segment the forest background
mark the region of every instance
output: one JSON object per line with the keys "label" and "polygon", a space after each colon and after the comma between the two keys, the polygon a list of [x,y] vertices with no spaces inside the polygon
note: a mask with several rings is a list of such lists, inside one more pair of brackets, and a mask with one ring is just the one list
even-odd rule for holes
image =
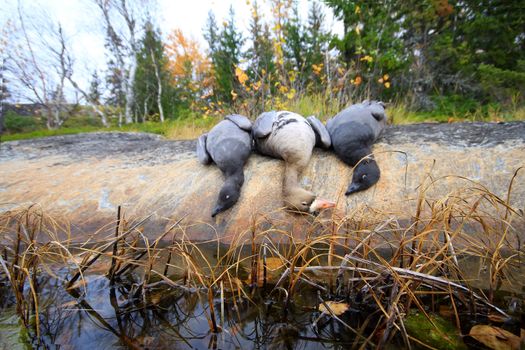
{"label": "forest background", "polygon": [[[105,34],[105,66],[95,69],[86,83],[75,78],[71,43],[61,24],[50,21],[35,21],[19,2],[17,14],[3,25],[0,46],[0,130],[3,140],[102,130],[135,130],[159,133],[171,138],[194,138],[230,113],[244,114],[253,119],[263,111],[284,109],[326,120],[348,105],[368,98],[387,102],[390,123],[402,123],[429,121],[444,122],[467,121],[504,121],[525,119],[525,4],[518,0],[396,0],[362,1],[326,0],[322,2],[310,1],[307,18],[301,18],[296,1],[290,0],[247,0],[251,13],[249,28],[239,28],[233,7],[226,18],[217,18],[211,9],[202,33],[209,47],[203,49],[199,42],[178,29],[162,34],[151,9],[155,1],[133,0],[84,0],[91,2]],[[343,33],[332,33],[326,20],[326,11],[330,11],[343,26]],[[261,3],[271,8],[271,16],[263,15],[260,8]]]}

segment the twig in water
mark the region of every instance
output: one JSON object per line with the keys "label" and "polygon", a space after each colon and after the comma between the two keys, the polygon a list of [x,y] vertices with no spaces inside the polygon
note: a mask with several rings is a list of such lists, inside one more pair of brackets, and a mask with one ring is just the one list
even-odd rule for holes
{"label": "twig in water", "polygon": [[133,231],[152,216],[155,213],[153,212],[147,216],[122,234],[114,239],[108,243],[92,258],[85,265],[81,266],[79,270],[69,281],[66,286],[68,290],[85,271],[89,267],[100,258],[101,255],[105,252],[113,245],[115,241],[119,241]]}

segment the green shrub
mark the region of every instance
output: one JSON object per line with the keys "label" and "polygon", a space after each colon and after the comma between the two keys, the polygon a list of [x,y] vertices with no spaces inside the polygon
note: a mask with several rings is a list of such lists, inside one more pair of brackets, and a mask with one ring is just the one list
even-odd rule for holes
{"label": "green shrub", "polygon": [[[500,69],[492,65],[480,64],[478,70],[481,86],[486,93],[495,100],[506,105],[519,104],[523,104],[525,101],[525,71],[517,71]],[[518,65],[518,69],[522,69],[525,65],[524,61],[520,61]]]}
{"label": "green shrub", "polygon": [[36,118],[32,116],[23,116],[19,115],[12,111],[7,111],[5,115],[4,123],[5,129],[7,133],[16,133],[33,131],[39,128],[38,122]]}
{"label": "green shrub", "polygon": [[436,109],[431,113],[435,115],[460,116],[465,116],[475,112],[479,109],[481,105],[480,101],[474,100],[474,99],[459,95],[443,95],[441,96],[433,96],[431,97],[433,101],[436,105]]}

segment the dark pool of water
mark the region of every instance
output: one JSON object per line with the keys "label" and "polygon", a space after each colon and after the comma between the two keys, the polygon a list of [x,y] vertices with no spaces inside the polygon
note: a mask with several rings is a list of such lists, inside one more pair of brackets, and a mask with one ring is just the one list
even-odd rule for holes
{"label": "dark pool of water", "polygon": [[[320,314],[316,311],[317,295],[313,290],[302,288],[285,314],[283,310],[284,299],[283,295],[263,299],[252,295],[252,302],[229,294],[222,315],[219,295],[215,295],[214,302],[217,324],[223,331],[212,333],[208,320],[210,310],[206,292],[191,292],[164,287],[142,295],[130,279],[112,286],[106,277],[99,275],[89,275],[84,278],[86,283],[74,292],[66,293],[63,283],[50,276],[40,278],[40,317],[41,345],[34,339],[31,346],[52,349],[107,349],[130,348],[165,349],[343,349],[352,345],[356,338],[326,316],[313,327],[313,322]],[[4,298],[1,324],[12,323],[15,318],[7,315],[14,315],[14,299]],[[0,345],[22,346],[22,337],[11,337],[8,342],[5,334],[0,336]]]}
{"label": "dark pool of water", "polygon": [[[320,317],[317,291],[304,285],[298,288],[291,304],[285,308],[285,293],[278,290],[256,290],[253,294],[245,287],[248,297],[226,292],[223,306],[218,291],[212,297],[216,323],[220,331],[213,332],[209,321],[211,312],[206,291],[189,290],[160,285],[143,293],[141,288],[142,272],[129,273],[114,285],[103,275],[109,266],[106,260],[99,269],[94,265],[76,290],[67,292],[63,281],[55,276],[70,277],[71,270],[57,266],[52,274],[43,272],[38,279],[38,290],[40,298],[40,339],[26,335],[18,324],[15,308],[15,300],[6,282],[0,284],[0,348],[9,350],[34,348],[49,349],[275,349],[347,349],[363,342],[363,335],[357,335],[329,316]],[[483,288],[488,276],[479,259],[461,259],[465,275],[474,287]],[[505,290],[500,299],[503,308],[510,296],[518,297],[518,301],[524,302],[523,285],[525,281],[524,269],[518,267],[514,272],[514,283],[505,281],[501,287]],[[360,328],[368,317],[366,308],[344,313],[342,320],[355,328]],[[390,349],[400,349],[404,346],[399,338],[399,344],[390,344]],[[517,317],[518,327],[525,323],[522,315]],[[216,252],[211,249],[209,254],[211,260]],[[473,320],[474,324],[485,321]]]}

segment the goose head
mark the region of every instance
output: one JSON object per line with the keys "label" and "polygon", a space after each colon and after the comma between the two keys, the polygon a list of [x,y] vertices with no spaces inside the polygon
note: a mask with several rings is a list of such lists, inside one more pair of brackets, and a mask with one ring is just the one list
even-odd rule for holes
{"label": "goose head", "polygon": [[345,195],[349,195],[353,193],[365,190],[377,183],[380,177],[380,171],[378,165],[374,159],[366,159],[361,162],[357,164],[354,170],[351,183],[346,191]]}
{"label": "goose head", "polygon": [[288,209],[295,210],[306,213],[316,214],[322,209],[330,208],[335,207],[335,203],[318,197],[313,193],[309,191],[303,189],[299,187],[295,187],[284,194],[284,201],[285,205]]}
{"label": "goose head", "polygon": [[226,182],[220,191],[216,204],[212,212],[212,217],[214,217],[218,214],[232,207],[238,200],[240,196],[240,186],[234,183]]}

